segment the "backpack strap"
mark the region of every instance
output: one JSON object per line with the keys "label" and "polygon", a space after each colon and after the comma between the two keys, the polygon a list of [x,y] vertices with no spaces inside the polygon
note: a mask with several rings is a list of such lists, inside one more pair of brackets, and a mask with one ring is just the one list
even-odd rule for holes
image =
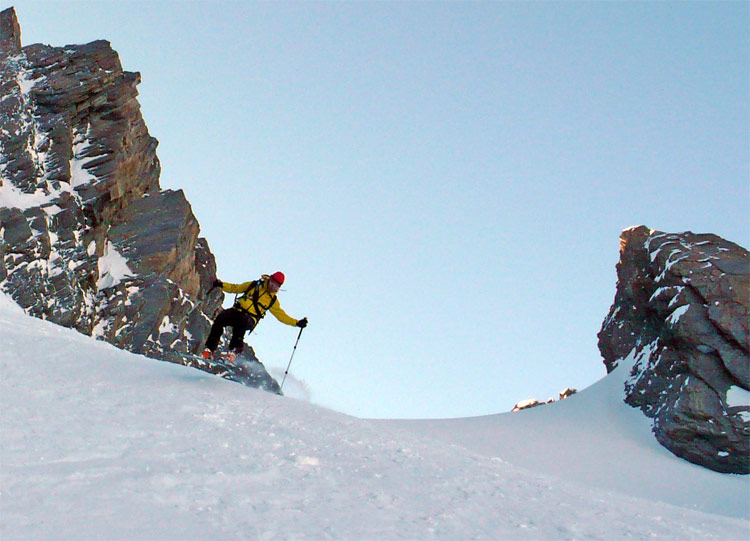
{"label": "backpack strap", "polygon": [[251,290],[259,284],[259,279],[250,283],[245,291],[241,294],[235,294],[235,298],[233,308],[249,314],[249,312],[240,305],[239,301],[247,298]]}
{"label": "backpack strap", "polygon": [[[259,291],[262,284],[262,278],[251,283],[239,299],[236,298],[234,308],[235,308],[248,314],[257,319],[256,324],[265,316],[266,311],[270,309],[277,301],[277,296],[274,295],[269,305],[265,306],[261,304],[259,298],[260,294]],[[250,298],[251,301],[256,312],[256,314],[252,314],[247,310],[240,306],[239,300]],[[252,290],[252,296],[249,294]]]}
{"label": "backpack strap", "polygon": [[271,301],[268,306],[263,306],[259,301],[259,290],[262,281],[258,280],[254,289],[252,299],[253,305],[260,320],[265,316],[266,311],[270,309],[274,305],[277,300],[277,295],[272,296]]}

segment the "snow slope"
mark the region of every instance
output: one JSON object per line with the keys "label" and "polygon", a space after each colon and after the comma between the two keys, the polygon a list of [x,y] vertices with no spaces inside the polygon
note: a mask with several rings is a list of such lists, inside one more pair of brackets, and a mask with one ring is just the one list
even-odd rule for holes
{"label": "snow slope", "polygon": [[[382,421],[383,425],[392,429],[399,428],[413,435],[426,436],[461,446],[486,457],[498,457],[519,467],[579,484],[708,512],[746,519],[750,519],[750,477],[717,473],[676,457],[658,443],[651,431],[651,421],[640,412],[624,403],[624,381],[637,358],[622,359],[616,370],[592,386],[565,400],[519,412],[465,419],[398,421]],[[750,539],[750,530],[745,537]]]}
{"label": "snow slope", "polygon": [[[737,539],[750,536],[747,520],[712,514],[605,491],[541,475],[510,464],[505,457],[495,458],[405,427],[358,419],[298,401],[253,390],[195,370],[139,357],[46,322],[27,317],[5,297],[0,297],[0,539],[32,539],[515,539],[630,538]],[[651,475],[648,462],[631,474],[641,478]]]}

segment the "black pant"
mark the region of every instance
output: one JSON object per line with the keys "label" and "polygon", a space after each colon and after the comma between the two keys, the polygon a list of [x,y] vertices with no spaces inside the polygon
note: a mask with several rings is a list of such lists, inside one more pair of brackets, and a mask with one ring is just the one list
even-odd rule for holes
{"label": "black pant", "polygon": [[213,351],[217,348],[225,327],[231,326],[233,331],[229,346],[229,349],[241,354],[244,346],[244,338],[245,334],[248,330],[252,332],[256,324],[255,319],[245,312],[234,308],[230,308],[222,311],[217,317],[212,326],[207,340],[205,345],[206,349]]}

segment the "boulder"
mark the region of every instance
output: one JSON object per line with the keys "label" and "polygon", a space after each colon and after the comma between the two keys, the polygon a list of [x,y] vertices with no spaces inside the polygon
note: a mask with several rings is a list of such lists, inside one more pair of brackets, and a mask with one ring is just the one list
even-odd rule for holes
{"label": "boulder", "polygon": [[[679,233],[669,234],[639,226],[622,232],[618,279],[615,300],[599,334],[599,347],[609,372],[625,360],[636,360],[625,390],[625,402],[641,410],[654,421],[653,427],[657,440],[676,455],[719,472],[750,474],[750,399],[750,343],[748,330],[750,306],[750,256],[746,249],[712,234]],[[727,398],[732,394],[743,397],[739,402]]]}

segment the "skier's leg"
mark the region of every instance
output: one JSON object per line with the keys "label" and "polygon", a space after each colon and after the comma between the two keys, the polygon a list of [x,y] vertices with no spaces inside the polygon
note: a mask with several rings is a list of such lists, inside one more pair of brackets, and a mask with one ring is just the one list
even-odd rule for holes
{"label": "skier's leg", "polygon": [[244,337],[247,331],[252,331],[254,327],[254,320],[247,314],[236,310],[236,316],[233,322],[233,332],[229,347],[230,351],[236,353],[237,355],[241,354],[244,348]]}
{"label": "skier's leg", "polygon": [[205,348],[213,352],[217,349],[221,336],[225,327],[232,324],[232,309],[225,309],[216,318],[212,326],[208,337],[206,341]]}

